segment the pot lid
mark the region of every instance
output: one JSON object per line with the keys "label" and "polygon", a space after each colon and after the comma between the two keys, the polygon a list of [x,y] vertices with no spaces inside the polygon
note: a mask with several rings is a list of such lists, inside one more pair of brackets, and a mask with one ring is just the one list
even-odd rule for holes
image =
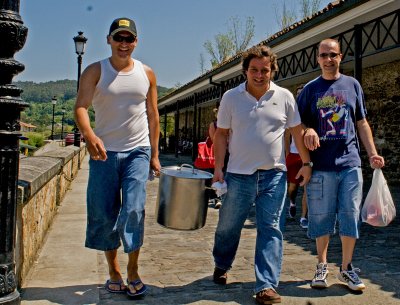
{"label": "pot lid", "polygon": [[171,176],[179,178],[198,179],[211,179],[214,175],[210,173],[205,171],[199,170],[188,164],[183,164],[180,166],[170,166],[161,168],[161,173],[167,175],[167,176]]}

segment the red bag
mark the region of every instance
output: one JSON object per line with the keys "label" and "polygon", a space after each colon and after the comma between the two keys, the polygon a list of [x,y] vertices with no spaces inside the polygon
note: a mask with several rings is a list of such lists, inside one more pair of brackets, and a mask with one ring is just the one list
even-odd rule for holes
{"label": "red bag", "polygon": [[209,136],[208,136],[205,142],[199,142],[198,145],[198,155],[194,163],[194,166],[201,169],[205,169],[214,168],[215,164],[215,160],[213,148],[213,143]]}

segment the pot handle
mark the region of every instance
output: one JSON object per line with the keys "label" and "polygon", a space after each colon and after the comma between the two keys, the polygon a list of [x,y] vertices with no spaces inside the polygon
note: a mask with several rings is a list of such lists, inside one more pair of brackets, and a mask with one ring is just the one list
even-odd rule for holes
{"label": "pot handle", "polygon": [[195,169],[192,165],[188,164],[182,164],[179,168],[179,170],[182,170],[183,167],[192,169],[192,174],[197,174],[197,170],[195,170]]}

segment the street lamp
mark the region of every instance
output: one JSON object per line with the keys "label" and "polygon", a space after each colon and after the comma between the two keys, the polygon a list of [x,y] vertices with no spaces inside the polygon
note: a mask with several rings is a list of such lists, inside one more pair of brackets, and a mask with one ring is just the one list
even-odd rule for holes
{"label": "street lamp", "polygon": [[[85,51],[86,41],[87,43],[87,38],[83,36],[83,32],[82,31],[78,31],[78,36],[73,37],[73,38],[75,45],[75,50],[77,55],[78,55],[77,59],[78,67],[77,88],[77,92],[79,89],[79,85],[81,73],[82,57]],[[80,133],[75,121],[74,128],[74,146],[76,146],[80,147]]]}
{"label": "street lamp", "polygon": [[56,96],[53,96],[52,101],[51,101],[53,106],[52,117],[52,123],[51,136],[51,140],[54,140],[54,126],[55,120],[54,122],[55,114],[55,106],[57,102],[57,100]]}
{"label": "street lamp", "polygon": [[64,116],[66,111],[64,107],[62,107],[62,123],[61,136],[61,140],[65,139],[64,138],[63,136],[64,128],[63,130],[64,122]]}
{"label": "street lamp", "polygon": [[1,162],[0,171],[0,304],[5,305],[19,305],[21,302],[19,293],[17,289],[18,277],[15,272],[15,257],[20,254],[20,251],[15,252],[15,245],[17,238],[17,231],[16,227],[18,211],[17,202],[18,195],[17,190],[18,182],[20,151],[19,153],[20,121],[20,114],[23,109],[30,105],[20,97],[22,90],[13,84],[13,77],[24,70],[24,65],[14,59],[14,54],[23,48],[27,37],[28,30],[19,14],[20,0],[10,0],[8,1],[0,1],[0,39],[2,45],[0,49],[0,158]]}

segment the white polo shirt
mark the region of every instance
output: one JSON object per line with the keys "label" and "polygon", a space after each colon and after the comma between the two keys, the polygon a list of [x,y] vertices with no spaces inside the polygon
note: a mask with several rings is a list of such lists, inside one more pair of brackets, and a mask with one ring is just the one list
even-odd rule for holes
{"label": "white polo shirt", "polygon": [[300,118],[296,102],[291,92],[270,82],[270,89],[258,100],[246,91],[245,82],[226,92],[222,97],[218,113],[218,127],[230,130],[229,137],[229,150],[230,154],[227,170],[229,172],[241,174],[253,174],[257,169],[262,169],[266,170],[276,168],[286,171],[284,143],[284,132],[286,128],[293,127],[301,124]]}

